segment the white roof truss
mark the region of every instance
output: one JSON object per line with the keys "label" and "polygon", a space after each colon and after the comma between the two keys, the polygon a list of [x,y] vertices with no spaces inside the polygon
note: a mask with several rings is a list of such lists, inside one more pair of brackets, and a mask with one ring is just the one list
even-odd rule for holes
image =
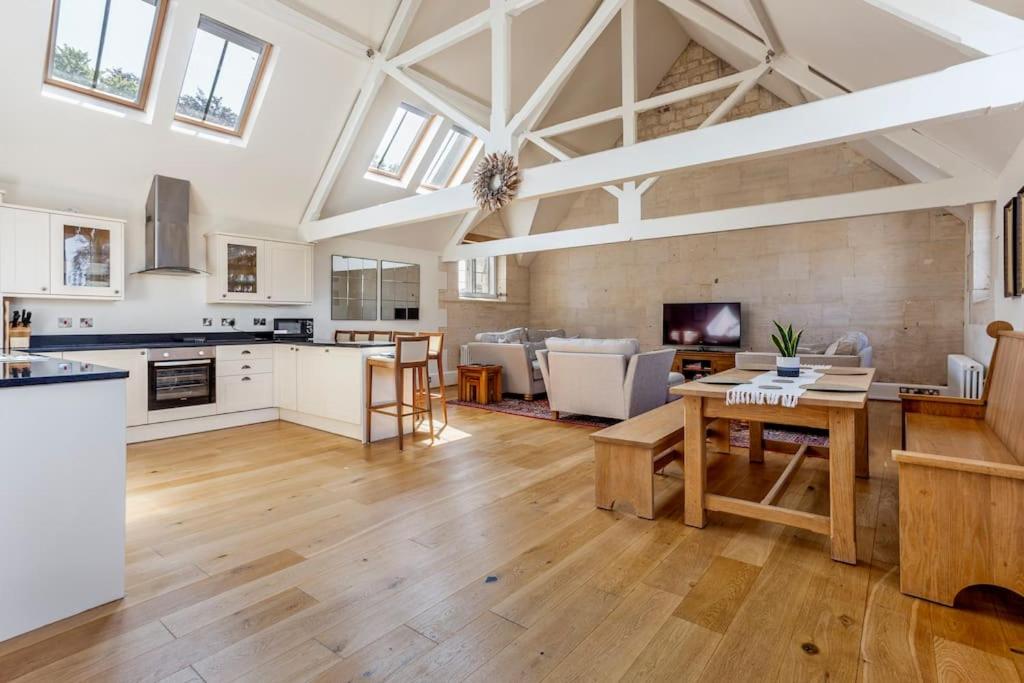
{"label": "white roof truss", "polygon": [[[756,116],[651,140],[525,170],[518,198],[527,199],[557,195],[698,166],[732,162],[854,140],[909,128],[919,124],[981,114],[1024,105],[1024,84],[1015,76],[1024,70],[1024,50],[1017,50],[949,67],[941,71]],[[465,185],[421,196],[411,197],[302,225],[304,237],[314,240],[387,226],[415,222],[469,211],[475,206],[470,187]],[[901,107],[889,106],[897,100]]]}
{"label": "white roof truss", "polygon": [[971,0],[863,0],[868,3],[903,20],[921,31],[937,36],[971,57],[994,55],[1024,46],[1024,20],[1003,13]]}

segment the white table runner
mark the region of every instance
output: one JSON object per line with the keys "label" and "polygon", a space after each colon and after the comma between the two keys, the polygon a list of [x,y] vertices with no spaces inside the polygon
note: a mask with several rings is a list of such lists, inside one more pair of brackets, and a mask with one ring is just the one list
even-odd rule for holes
{"label": "white table runner", "polygon": [[726,405],[744,404],[771,405],[780,405],[791,408],[796,406],[801,395],[806,391],[805,386],[816,382],[825,374],[819,371],[830,366],[815,366],[814,369],[802,368],[798,378],[783,378],[773,371],[766,372],[753,378],[747,383],[730,388],[726,395]]}

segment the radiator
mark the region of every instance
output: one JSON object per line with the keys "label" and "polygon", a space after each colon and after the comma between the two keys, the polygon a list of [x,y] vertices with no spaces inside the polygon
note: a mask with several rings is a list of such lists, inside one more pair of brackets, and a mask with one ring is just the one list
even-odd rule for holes
{"label": "radiator", "polygon": [[947,356],[948,384],[949,391],[952,396],[976,399],[981,398],[984,386],[984,367],[979,363],[966,355],[958,354],[951,354]]}

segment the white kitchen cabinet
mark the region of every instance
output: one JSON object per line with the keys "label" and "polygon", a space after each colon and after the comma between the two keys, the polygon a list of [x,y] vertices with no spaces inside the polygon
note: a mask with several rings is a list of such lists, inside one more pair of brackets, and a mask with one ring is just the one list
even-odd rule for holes
{"label": "white kitchen cabinet", "polygon": [[297,361],[297,412],[350,423],[360,423],[362,419],[360,408],[361,402],[351,396],[354,386],[358,392],[360,385],[358,380],[362,365],[362,358],[360,354],[347,353],[351,349],[298,346]]}
{"label": "white kitchen cabinet", "polygon": [[16,208],[0,207],[0,292],[10,295],[29,296],[44,296],[50,294],[51,281],[50,238],[50,216],[45,212]]}
{"label": "white kitchen cabinet", "polygon": [[297,410],[298,357],[298,346],[284,344],[274,344],[273,349],[274,383],[274,407],[293,411]]}
{"label": "white kitchen cabinet", "polygon": [[273,407],[273,373],[251,374],[223,376],[217,378],[217,413],[220,414],[268,408]]}
{"label": "white kitchen cabinet", "polygon": [[207,234],[207,259],[210,276],[208,280],[208,300],[212,303],[292,304],[312,304],[313,276],[313,244],[261,239],[222,233]]}
{"label": "white kitchen cabinet", "polygon": [[300,304],[313,302],[313,245],[297,243],[277,242],[272,241],[268,243],[270,283],[269,298],[273,303]]}
{"label": "white kitchen cabinet", "polygon": [[126,381],[126,389],[127,427],[148,424],[148,363],[146,349],[131,349],[129,350],[98,350],[63,353],[63,359],[115,368],[129,372],[129,377]]}
{"label": "white kitchen cabinet", "polygon": [[120,298],[124,287],[124,224],[119,222],[65,214],[51,214],[49,218],[50,232],[50,257],[51,293],[60,296],[78,296]]}
{"label": "white kitchen cabinet", "polygon": [[124,298],[124,221],[56,212],[26,207],[0,206],[0,293],[22,297],[64,299],[96,299],[119,300]]}

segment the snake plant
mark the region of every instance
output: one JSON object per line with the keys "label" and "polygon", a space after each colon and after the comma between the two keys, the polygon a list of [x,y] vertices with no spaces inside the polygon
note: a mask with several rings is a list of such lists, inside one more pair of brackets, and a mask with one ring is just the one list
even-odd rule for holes
{"label": "snake plant", "polygon": [[772,334],[772,340],[775,345],[783,357],[793,357],[797,356],[799,344],[801,338],[804,331],[801,330],[795,334],[791,324],[784,328],[779,322],[772,320],[779,334]]}

